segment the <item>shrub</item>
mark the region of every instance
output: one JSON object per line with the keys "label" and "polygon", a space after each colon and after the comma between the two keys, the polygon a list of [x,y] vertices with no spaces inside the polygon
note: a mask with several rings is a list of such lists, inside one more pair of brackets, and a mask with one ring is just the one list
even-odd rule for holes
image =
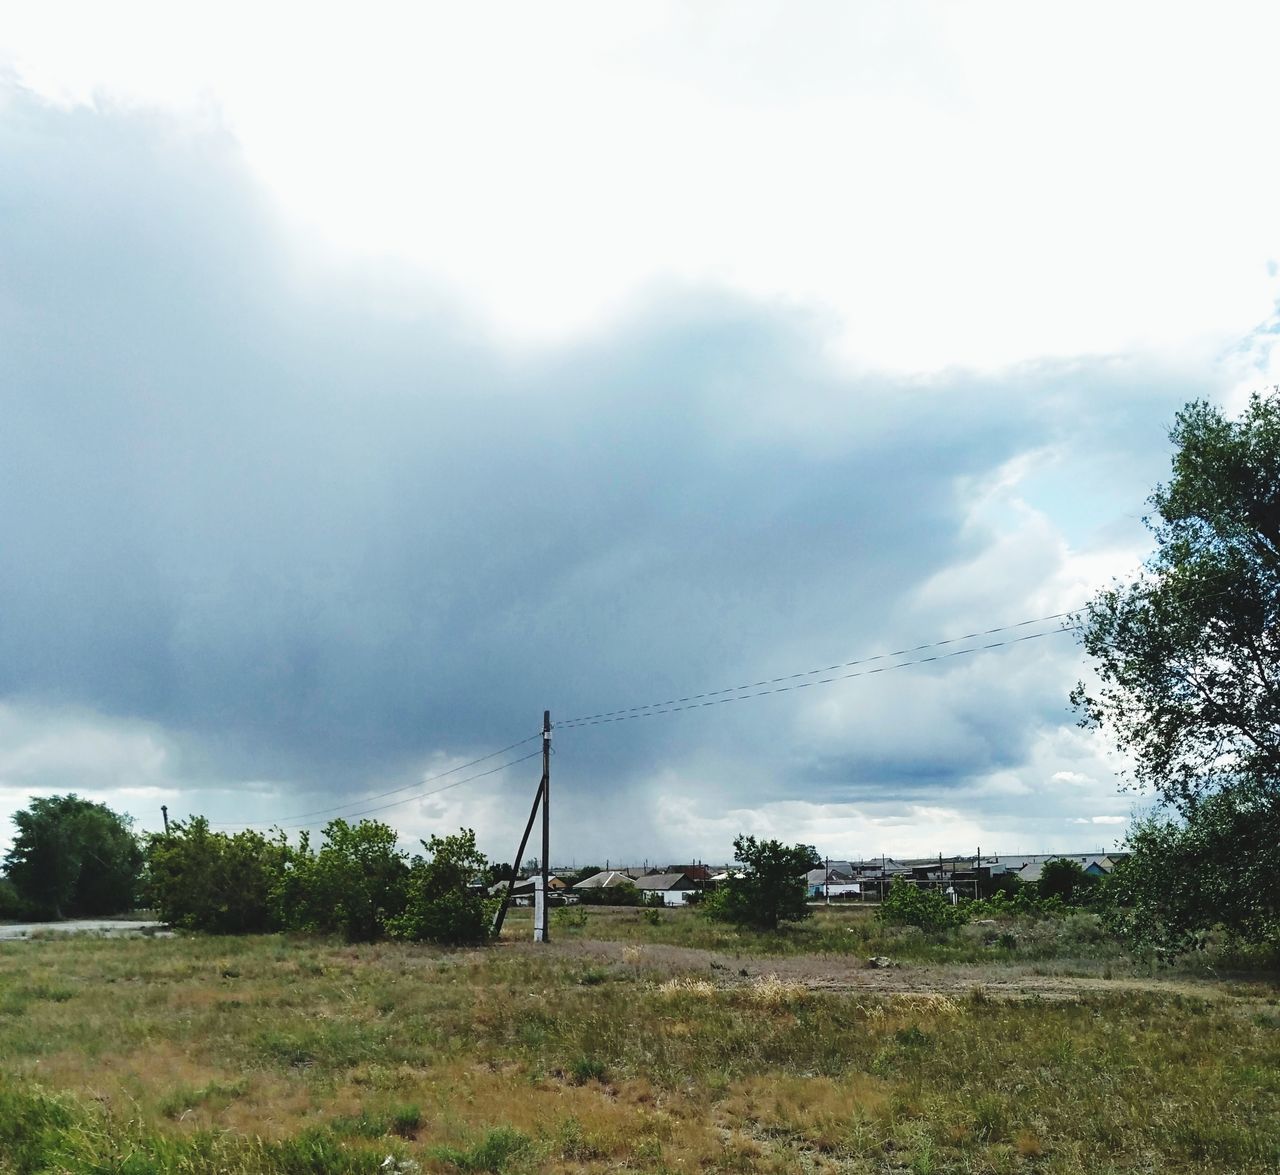
{"label": "shrub", "polygon": [[642,905],[644,900],[642,893],[634,884],[628,882],[620,885],[580,890],[575,890],[582,905],[633,907]]}
{"label": "shrub", "polygon": [[258,933],[279,929],[279,923],[270,898],[292,855],[282,833],[272,840],[255,831],[244,831],[233,835],[211,832],[206,818],[195,817],[186,822],[174,822],[168,834],[153,834],[147,839],[144,894],[161,919],[181,928],[221,934]]}
{"label": "shrub", "polygon": [[386,920],[387,930],[393,937],[451,945],[469,945],[483,943],[490,937],[497,899],[490,899],[485,891],[471,885],[475,879],[484,877],[487,864],[486,858],[477,850],[474,830],[462,829],[459,833],[442,838],[434,836],[422,844],[430,857],[415,857],[409,871],[403,912]]}
{"label": "shrub", "polygon": [[960,925],[968,920],[968,913],[959,906],[952,906],[945,896],[936,890],[923,888],[896,878],[876,914],[877,919],[886,924],[914,926],[927,931],[936,931]]}
{"label": "shrub", "polygon": [[1153,814],[1132,827],[1126,842],[1132,856],[1119,863],[1104,887],[1111,904],[1104,915],[1115,930],[1139,948],[1176,952],[1200,948],[1215,927],[1221,927],[1235,942],[1255,944],[1265,949],[1280,946],[1280,799],[1240,786],[1201,799],[1190,813],[1176,820]]}
{"label": "shrub", "polygon": [[568,929],[586,927],[588,920],[587,912],[579,907],[564,907],[553,911],[552,916],[552,923],[557,927]]}
{"label": "shrub", "polygon": [[13,883],[7,878],[0,878],[0,920],[21,920],[29,917],[30,911],[27,903],[22,899]]}
{"label": "shrub", "polygon": [[354,826],[339,818],[329,823],[323,831],[325,842],[318,852],[311,852],[307,833],[302,834],[300,847],[289,855],[283,872],[272,888],[271,899],[276,918],[284,929],[312,933],[335,933],[351,941],[374,941],[385,933],[388,922],[405,913],[409,867],[404,853],[396,848],[396,831],[381,822],[364,820]]}

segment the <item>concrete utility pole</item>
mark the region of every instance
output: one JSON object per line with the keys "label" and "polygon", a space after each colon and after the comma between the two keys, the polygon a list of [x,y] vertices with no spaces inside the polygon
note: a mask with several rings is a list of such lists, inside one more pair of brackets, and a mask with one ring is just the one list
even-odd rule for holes
{"label": "concrete utility pole", "polygon": [[549,709],[544,713],[543,732],[543,772],[541,793],[542,815],[542,854],[540,878],[535,897],[535,916],[534,941],[549,942],[550,822],[549,818],[550,786],[551,721]]}
{"label": "concrete utility pole", "polygon": [[536,862],[538,874],[535,884],[534,941],[547,941],[547,903],[545,899],[549,875],[549,819],[547,801],[549,785],[550,739],[550,711],[544,711],[543,744],[543,772],[515,858],[507,888],[495,914],[492,930],[495,939],[500,935],[529,838],[541,805],[543,818],[542,857],[540,863]]}

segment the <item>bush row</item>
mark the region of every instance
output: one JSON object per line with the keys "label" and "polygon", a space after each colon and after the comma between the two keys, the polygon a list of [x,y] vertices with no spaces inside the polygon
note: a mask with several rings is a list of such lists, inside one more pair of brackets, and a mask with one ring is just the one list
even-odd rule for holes
{"label": "bush row", "polygon": [[470,830],[421,842],[426,854],[410,856],[398,848],[396,831],[382,822],[333,820],[324,828],[320,844],[314,848],[307,833],[293,846],[281,831],[269,836],[251,830],[230,834],[213,831],[204,817],[195,817],[145,839],[145,895],[161,919],[180,928],[223,934],[281,931],[339,935],[351,942],[386,938],[454,944],[478,944],[488,939],[496,902],[471,883],[485,874],[487,864]]}

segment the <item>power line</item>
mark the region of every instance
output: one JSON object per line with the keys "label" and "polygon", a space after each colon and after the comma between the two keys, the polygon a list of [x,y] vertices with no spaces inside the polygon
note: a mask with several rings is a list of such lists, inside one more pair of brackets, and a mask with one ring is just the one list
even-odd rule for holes
{"label": "power line", "polygon": [[[284,819],[292,826],[299,826],[291,822],[305,821],[306,818],[340,811],[349,807],[421,787],[506,753],[535,739],[541,738],[541,731],[535,733],[500,749],[442,772],[420,779],[408,784],[327,808],[289,816]],[[241,826],[244,822],[226,821],[210,822],[215,826]],[[433,791],[424,794],[437,794]],[[443,787],[437,791],[448,790]],[[407,797],[411,799],[422,797]],[[347,813],[353,815],[360,813]]]}
{"label": "power line", "polygon": [[[518,758],[429,791],[403,798],[386,804],[348,813],[342,819],[364,816],[432,796],[473,781],[496,773],[540,755],[543,752],[539,749]],[[305,826],[307,822],[277,824],[273,826],[284,828]],[[526,739],[521,742],[530,741]]]}
{"label": "power line", "polygon": [[[585,717],[556,724],[558,729],[607,724],[732,703],[890,671],[977,653],[1077,630],[1075,626],[1066,626],[1043,632],[870,669],[862,669],[813,681],[774,686],[774,682],[784,682],[831,670],[815,670],[758,683],[772,687],[749,693],[738,693],[734,691],[756,688],[748,685],[684,699],[685,704],[672,706],[666,703],[656,703],[626,711],[616,711],[593,718]],[[831,667],[832,669],[861,664],[901,654],[882,654],[875,657]],[[938,647],[968,638],[958,638],[917,647],[920,649]],[[1006,631],[1035,621],[1028,621],[988,631],[993,632]],[[696,701],[699,697],[713,700]]]}
{"label": "power line", "polygon": [[[669,713],[697,707],[691,704],[712,705],[794,689],[862,675],[845,674],[818,682],[787,686],[781,689],[763,689],[762,693],[731,697],[726,696],[816,676],[930,649],[937,648],[1071,616],[1076,610],[1071,610],[978,631],[968,634],[796,673],[677,698],[593,714],[572,717],[556,723],[557,729],[568,729],[576,726],[601,724],[648,716],[650,712]],[[1042,636],[1064,631],[1074,631],[1073,627],[1064,627],[1034,636]],[[919,664],[943,658],[931,657],[904,664]],[[986,650],[1017,641],[1007,641],[981,647]],[[888,668],[898,668],[906,665],[894,665],[867,672],[882,672]],[[948,655],[953,656],[981,649],[974,649]],[[720,699],[708,703],[705,699]]]}

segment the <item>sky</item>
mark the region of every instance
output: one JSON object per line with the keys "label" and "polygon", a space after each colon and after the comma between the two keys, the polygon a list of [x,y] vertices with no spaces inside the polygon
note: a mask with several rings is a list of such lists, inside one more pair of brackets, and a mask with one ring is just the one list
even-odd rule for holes
{"label": "sky", "polygon": [[[1125,760],[1104,735],[1077,728],[1067,694],[1090,669],[1060,617],[1151,554],[1145,500],[1169,469],[1168,430],[1180,405],[1200,397],[1227,407],[1280,380],[1280,225],[1271,79],[1280,15],[1272,5],[592,3],[551,5],[13,4],[0,28],[0,847],[29,797],[73,791],[133,815],[139,831],[198,813],[222,827],[318,828],[335,815],[386,819],[407,844],[466,825],[493,858],[511,858],[537,784],[541,712],[552,710],[553,863],[725,861],[739,832],[813,844],[832,857],[1105,850],[1149,799],[1121,789]],[[857,666],[848,663],[1027,621],[1022,627]],[[681,709],[653,704],[709,693],[720,704]]]}

